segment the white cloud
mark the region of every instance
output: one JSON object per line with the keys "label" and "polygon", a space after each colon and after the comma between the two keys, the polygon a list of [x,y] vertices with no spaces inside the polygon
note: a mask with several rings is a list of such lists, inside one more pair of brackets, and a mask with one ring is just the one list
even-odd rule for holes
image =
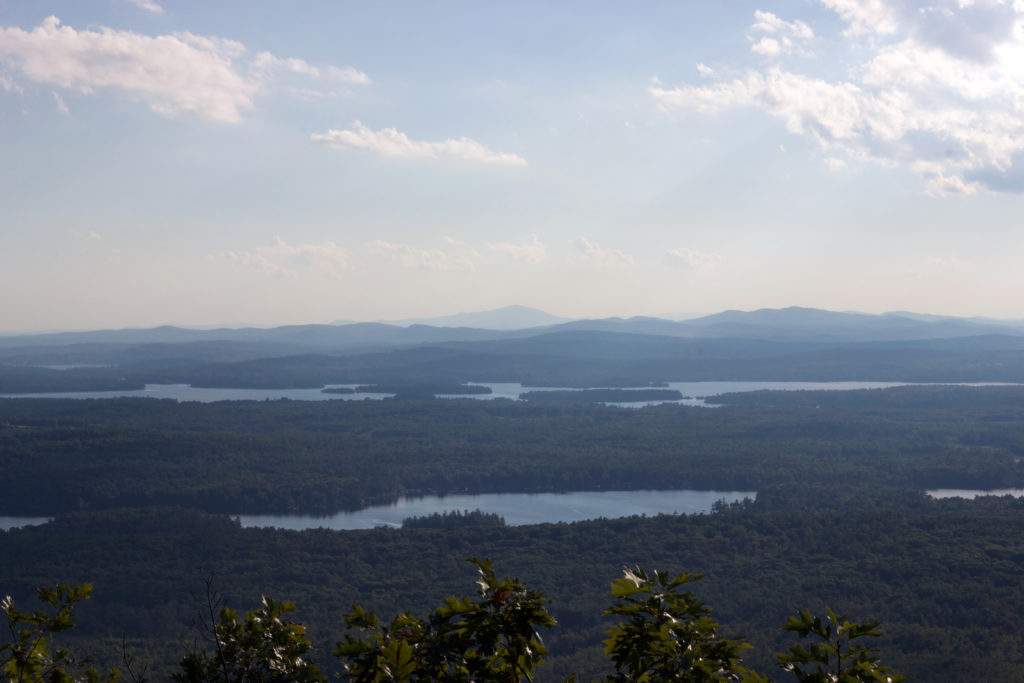
{"label": "white cloud", "polygon": [[406,268],[412,268],[444,272],[453,271],[475,271],[477,262],[480,256],[475,250],[470,249],[457,252],[449,252],[439,249],[424,249],[401,243],[394,243],[382,240],[375,240],[368,245],[368,249],[371,254],[384,256]]}
{"label": "white cloud", "polygon": [[520,166],[527,164],[523,158],[513,154],[495,152],[468,138],[450,139],[439,142],[416,141],[394,128],[386,128],[374,131],[357,120],[349,131],[332,129],[325,133],[311,135],[312,142],[322,143],[340,149],[353,149],[364,150],[387,156],[410,158],[456,158],[471,161],[501,165]]}
{"label": "white cloud", "polygon": [[778,40],[766,37],[762,37],[758,42],[751,46],[751,50],[760,54],[768,56],[778,56],[782,51],[782,47]]}
{"label": "white cloud", "polygon": [[129,2],[139,7],[140,8],[155,14],[160,14],[164,13],[164,9],[157,3],[150,0],[126,0]]}
{"label": "white cloud", "polygon": [[845,21],[849,24],[847,33],[851,35],[860,35],[871,33],[882,35],[893,34],[897,29],[896,13],[886,0],[820,0],[822,4],[833,10]]}
{"label": "white cloud", "polygon": [[528,263],[538,264],[544,261],[547,256],[547,251],[545,247],[539,240],[535,234],[529,234],[523,244],[503,243],[496,243],[487,245],[490,250],[494,252],[506,255],[516,260],[524,261]]}
{"label": "white cloud", "polygon": [[696,68],[699,74],[703,77],[711,77],[715,75],[715,70],[703,63],[697,63]]}
{"label": "white cloud", "polygon": [[755,21],[751,28],[751,32],[763,34],[751,47],[752,51],[767,56],[774,56],[797,53],[803,56],[810,56],[811,53],[801,46],[799,42],[811,40],[814,36],[813,31],[809,25],[802,21],[785,21],[772,13],[758,10],[755,14]]}
{"label": "white cloud", "polygon": [[[102,27],[96,30],[78,30],[60,24],[58,17],[50,16],[34,29],[27,31],[17,27],[0,27],[0,64],[29,80],[86,94],[104,89],[119,92],[149,105],[154,111],[167,116],[190,114],[216,121],[235,123],[241,120],[242,112],[253,108],[253,97],[269,89],[271,72],[285,71],[309,77],[327,77],[351,83],[369,83],[369,77],[353,69],[328,68],[326,72],[300,59],[281,59],[263,51],[245,66],[246,47],[237,41],[214,36],[198,36],[188,32],[154,37]],[[12,89],[5,80],[4,89]]]}
{"label": "white cloud", "polygon": [[670,250],[665,254],[664,259],[665,263],[671,267],[679,269],[690,270],[709,271],[714,269],[718,262],[722,260],[721,255],[680,248]]}
{"label": "white cloud", "polygon": [[273,245],[258,247],[253,251],[228,252],[225,256],[233,262],[255,268],[268,275],[283,277],[291,277],[301,274],[312,274],[326,276],[337,279],[348,266],[347,253],[334,243],[290,245],[277,236]]}
{"label": "white cloud", "polygon": [[235,122],[239,120],[241,110],[251,108],[256,87],[235,71],[223,44],[193,40],[189,37],[165,35],[153,38],[126,31],[108,29],[77,31],[72,27],[61,26],[57,18],[51,16],[33,30],[25,31],[19,28],[0,28],[0,60],[31,80],[85,93],[92,93],[95,88],[114,88],[145,102],[154,110],[166,115],[189,113],[218,121]]}
{"label": "white cloud", "polygon": [[351,67],[340,68],[333,66],[329,66],[326,71],[327,76],[335,80],[346,83],[356,85],[368,85],[372,82],[368,75]]}
{"label": "white cloud", "polygon": [[823,160],[826,166],[830,171],[837,172],[846,168],[847,164],[843,159],[832,157],[827,157]]}
{"label": "white cloud", "polygon": [[972,181],[966,181],[962,178],[958,176],[945,176],[940,172],[935,174],[926,181],[925,188],[927,193],[936,196],[963,195],[968,195],[975,194],[981,187],[980,183]]}
{"label": "white cloud", "polygon": [[[654,83],[648,91],[662,110],[693,110],[711,115],[724,108],[742,106],[757,108],[781,119],[791,133],[811,138],[833,160],[871,161],[885,165],[901,165],[920,174],[928,193],[971,193],[983,187],[995,191],[1024,191],[1024,7],[1016,7],[1012,22],[1006,19],[1009,3],[987,0],[966,3],[944,0],[941,13],[933,7],[907,2],[899,4],[900,13],[880,0],[859,3],[821,0],[849,22],[851,32],[887,36],[887,42],[871,42],[867,60],[851,70],[846,78],[829,80],[773,67],[749,71],[737,78],[671,88]],[[911,4],[924,11],[909,12]],[[932,25],[942,20],[943,31]],[[774,21],[759,22],[772,27]],[[1017,27],[1008,33],[1006,25]]]}
{"label": "white cloud", "polygon": [[371,81],[368,75],[353,68],[349,67],[343,69],[333,66],[322,69],[298,58],[279,58],[268,52],[264,51],[257,54],[250,64],[250,70],[259,78],[266,78],[276,72],[288,72],[312,78],[320,78],[324,77],[352,85],[369,85]]}
{"label": "white cloud", "polygon": [[800,20],[790,22],[783,20],[771,12],[756,10],[755,15],[755,22],[750,29],[760,32],[785,35],[793,38],[807,40],[813,38],[813,31],[808,24]]}
{"label": "white cloud", "polygon": [[980,61],[991,61],[993,47],[1011,39],[1012,35],[1020,30],[1019,16],[1024,6],[1019,0],[909,0],[819,0],[822,4],[836,12],[848,25],[844,35],[865,38],[878,45],[886,39],[912,38],[921,44],[939,48],[958,57]]}
{"label": "white cloud", "polygon": [[579,253],[575,261],[582,263],[587,263],[604,267],[623,267],[632,265],[634,261],[633,257],[619,250],[602,248],[597,244],[593,243],[580,236],[574,243]]}
{"label": "white cloud", "polygon": [[251,63],[250,68],[259,72],[267,72],[279,69],[290,71],[294,73],[315,77],[320,77],[320,70],[316,67],[301,59],[295,58],[279,58],[265,51],[258,53]]}
{"label": "white cloud", "polygon": [[60,112],[65,115],[69,115],[70,113],[69,109],[66,103],[59,93],[55,91],[51,91],[51,93],[54,98],[57,107]]}

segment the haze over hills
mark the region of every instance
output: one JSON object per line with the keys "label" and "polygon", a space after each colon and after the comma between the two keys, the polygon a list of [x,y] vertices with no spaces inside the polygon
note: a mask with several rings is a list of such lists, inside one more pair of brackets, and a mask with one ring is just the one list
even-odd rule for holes
{"label": "haze over hills", "polygon": [[452,342],[513,339],[549,332],[609,332],[703,339],[752,339],[770,341],[856,342],[930,340],[989,335],[1024,335],[1024,321],[960,318],[902,313],[868,314],[797,307],[748,311],[732,310],[684,321],[642,317],[568,321],[535,309],[514,306],[478,313],[464,313],[429,320],[431,324],[413,320],[384,323],[354,323],[335,325],[293,325],[270,328],[200,329],[165,326],[149,328],[0,336],[0,347],[45,346],[80,344],[176,344],[217,341],[277,345],[283,350],[309,348],[348,352],[355,350]]}
{"label": "haze over hills", "polygon": [[997,324],[961,318],[913,318],[893,314],[875,315],[793,307],[750,311],[728,311],[684,322],[645,317],[581,320],[515,330],[372,323],[207,330],[160,327],[147,330],[110,330],[0,338],[0,394],[81,390],[141,389],[147,384],[189,384],[193,386],[245,388],[317,388],[329,384],[393,382],[517,382],[534,386],[643,386],[658,382],[686,380],[1024,382],[1024,324],[1007,322]]}
{"label": "haze over hills", "polygon": [[[537,309],[518,305],[511,305],[492,310],[479,312],[464,312],[447,316],[386,321],[377,321],[381,323],[400,326],[423,325],[438,327],[469,327],[494,330],[514,330],[553,325],[567,322],[571,319],[559,317]],[[342,320],[334,324],[345,324]]]}

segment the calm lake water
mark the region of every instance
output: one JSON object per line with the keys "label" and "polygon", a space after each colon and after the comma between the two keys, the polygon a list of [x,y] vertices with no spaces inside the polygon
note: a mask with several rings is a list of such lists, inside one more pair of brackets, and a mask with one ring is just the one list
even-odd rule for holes
{"label": "calm lake water", "polygon": [[733,502],[756,497],[755,491],[647,490],[524,494],[495,494],[432,496],[399,499],[396,503],[322,517],[291,515],[237,515],[243,527],[272,527],[296,530],[323,528],[338,530],[368,529],[378,527],[400,527],[404,518],[448,512],[479,510],[500,515],[511,526],[645,515],[707,513],[717,499]]}
{"label": "calm lake water", "polygon": [[980,496],[1001,496],[1011,495],[1015,497],[1024,497],[1024,489],[1011,489],[1004,489],[981,490],[973,489],[936,489],[926,491],[927,495],[937,499],[954,498],[958,498],[973,499]]}
{"label": "calm lake water", "polygon": [[[378,393],[334,394],[323,393],[320,388],[308,389],[248,389],[226,388],[200,388],[185,384],[147,384],[144,389],[120,391],[62,392],[16,394],[2,394],[0,398],[56,398],[95,399],[127,397],[169,399],[181,402],[252,401],[278,400],[282,399],[312,401],[335,400],[378,400],[392,397],[393,394]],[[332,385],[326,387],[356,387],[357,385]]]}
{"label": "calm lake water", "polygon": [[[382,393],[330,394],[322,392],[320,388],[308,389],[255,389],[199,388],[184,384],[147,384],[144,389],[124,391],[60,392],[17,394],[1,394],[0,398],[65,398],[88,399],[128,397],[145,397],[180,401],[210,402],[236,400],[277,400],[281,399],[314,401],[333,400],[380,400],[394,395]],[[682,405],[711,405],[707,398],[726,393],[766,390],[826,390],[833,391],[888,388],[909,385],[901,382],[772,382],[721,381],[717,382],[668,382],[666,388],[677,390],[685,397],[679,401],[660,401],[613,404],[634,407],[664,403],[676,403]],[[492,400],[502,398],[516,400],[525,391],[574,390],[566,387],[531,387],[516,383],[470,383],[491,388],[492,394],[462,395],[439,395],[440,398],[460,398],[476,400]],[[962,386],[989,386],[997,383],[969,383]],[[356,387],[356,384],[333,385],[327,387]]]}
{"label": "calm lake water", "polygon": [[51,518],[43,517],[22,517],[0,516],[0,530],[5,531],[14,528],[19,528],[29,526],[41,525],[51,521]]}

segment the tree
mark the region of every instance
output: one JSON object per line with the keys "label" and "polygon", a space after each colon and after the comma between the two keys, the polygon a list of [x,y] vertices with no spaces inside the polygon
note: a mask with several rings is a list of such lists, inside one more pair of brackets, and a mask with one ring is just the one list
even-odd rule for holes
{"label": "tree", "polygon": [[[450,597],[425,619],[404,612],[384,626],[374,614],[355,606],[344,622],[359,633],[346,635],[333,651],[343,666],[342,679],[357,683],[454,682],[509,683],[531,680],[546,651],[538,629],[555,625],[544,597],[515,578],[498,579],[489,560],[472,560],[478,571],[478,598]],[[608,630],[605,651],[616,671],[603,683],[769,683],[770,679],[741,666],[740,653],[749,647],[742,639],[724,637],[709,608],[686,588],[701,575],[647,572],[638,567],[626,570],[611,585],[615,603],[603,613],[624,618]],[[193,651],[180,660],[180,670],[171,677],[179,683],[313,683],[328,680],[309,656],[311,646],[303,626],[285,618],[295,605],[263,597],[261,606],[242,617],[216,600],[207,581],[206,611],[213,652]],[[105,677],[54,644],[52,635],[71,628],[74,605],[90,596],[91,585],[62,586],[39,590],[39,599],[51,608],[31,614],[18,612],[9,596],[0,601],[13,640],[0,646],[0,673],[5,681],[44,683],[112,683],[120,677],[116,669]],[[880,663],[876,649],[862,645],[862,639],[879,637],[878,622],[855,623],[827,608],[825,619],[802,610],[782,628],[812,642],[796,644],[778,656],[779,666],[802,683],[896,683],[906,679]],[[133,674],[126,656],[127,673],[137,683],[143,680]]]}
{"label": "tree", "polygon": [[0,646],[0,672],[5,680],[55,683],[115,681],[120,677],[116,670],[104,677],[85,659],[78,659],[67,649],[54,646],[54,634],[74,627],[73,613],[76,603],[89,599],[92,589],[91,583],[84,583],[73,587],[68,584],[59,584],[53,588],[38,588],[37,598],[50,608],[30,613],[18,611],[11,596],[5,596],[0,602],[0,606],[7,620],[11,641]]}
{"label": "tree", "polygon": [[679,590],[693,581],[700,579],[700,575],[685,574],[673,577],[666,572],[655,571],[650,575],[638,567],[624,570],[622,578],[613,581],[610,595],[618,601],[604,613],[628,618],[608,630],[605,652],[616,668],[616,673],[608,678],[608,682],[653,681],[707,682],[753,680],[758,678],[740,665],[740,653],[751,646],[739,639],[728,639],[719,634],[720,625],[710,616],[711,610],[691,592]]}
{"label": "tree", "polygon": [[545,607],[547,600],[537,591],[528,590],[522,582],[514,578],[497,579],[489,560],[471,559],[478,571],[478,599],[450,597],[425,620],[407,613],[399,615],[387,626],[383,626],[374,614],[355,607],[353,613],[344,617],[348,626],[368,632],[366,636],[347,635],[344,641],[337,644],[334,654],[342,660],[346,678],[357,683],[417,681],[474,681],[480,683],[507,683],[511,681],[530,680],[546,651],[537,628],[554,626],[555,621]]}
{"label": "tree", "polygon": [[813,616],[806,610],[800,611],[796,617],[789,617],[783,630],[795,632],[803,639],[811,636],[814,640],[807,649],[800,643],[789,648],[789,652],[777,655],[781,668],[792,673],[803,683],[853,683],[870,682],[893,683],[905,680],[905,676],[893,672],[889,666],[880,665],[877,650],[852,642],[867,637],[878,637],[883,634],[877,629],[879,621],[859,624],[849,621],[845,615],[838,615],[826,606],[827,618]]}
{"label": "tree", "polygon": [[180,671],[171,678],[179,683],[277,683],[296,682],[309,683],[326,680],[315,663],[308,658],[311,645],[305,634],[305,627],[287,620],[283,616],[294,609],[294,604],[286,601],[280,602],[263,596],[261,607],[247,612],[244,619],[240,619],[237,612],[227,607],[222,607],[217,621],[212,624],[212,635],[216,652],[190,652],[180,662]]}

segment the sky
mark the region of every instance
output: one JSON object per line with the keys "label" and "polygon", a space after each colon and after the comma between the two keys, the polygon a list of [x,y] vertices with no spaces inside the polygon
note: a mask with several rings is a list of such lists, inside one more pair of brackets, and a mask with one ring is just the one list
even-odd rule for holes
{"label": "sky", "polygon": [[0,0],[0,333],[176,325],[270,325],[420,318],[524,304],[564,317],[666,316],[799,306],[877,313],[891,311],[1024,318],[1024,0],[758,0],[646,2],[334,2],[122,0]]}

